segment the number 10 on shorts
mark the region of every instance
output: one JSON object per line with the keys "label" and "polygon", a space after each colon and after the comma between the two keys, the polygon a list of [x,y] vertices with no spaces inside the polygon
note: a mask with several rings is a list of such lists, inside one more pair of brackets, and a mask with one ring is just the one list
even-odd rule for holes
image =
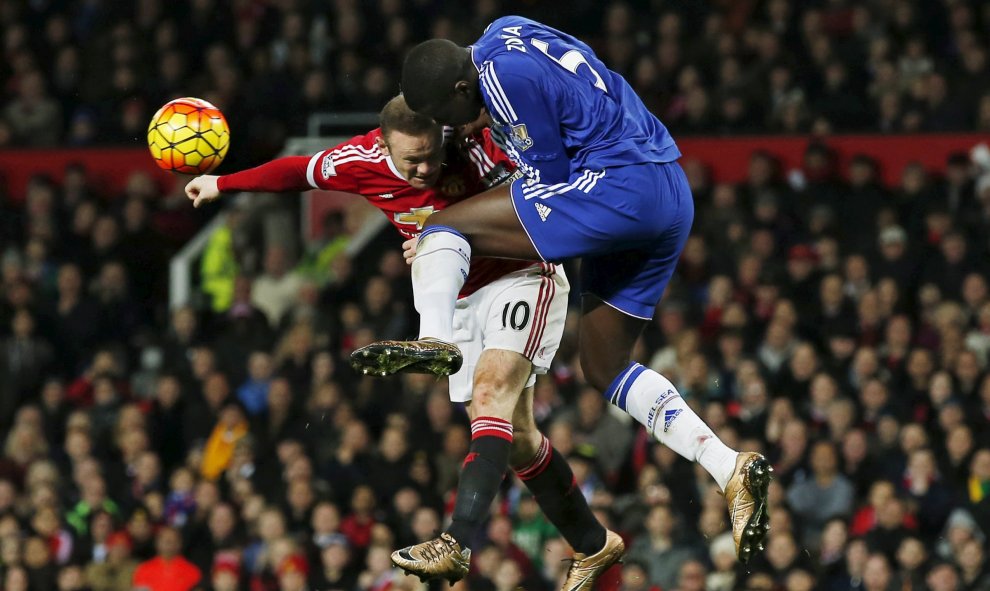
{"label": "number 10 on shorts", "polygon": [[530,306],[528,302],[524,301],[520,301],[515,303],[507,302],[504,307],[501,315],[503,328],[511,327],[513,330],[520,331],[527,327],[530,319]]}

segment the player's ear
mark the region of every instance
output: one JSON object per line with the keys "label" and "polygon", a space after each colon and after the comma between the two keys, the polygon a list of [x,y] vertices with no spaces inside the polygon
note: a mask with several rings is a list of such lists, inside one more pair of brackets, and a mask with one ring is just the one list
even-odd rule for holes
{"label": "player's ear", "polygon": [[467,81],[461,80],[455,83],[454,91],[455,95],[461,95],[468,98],[472,97],[472,91],[471,84]]}
{"label": "player's ear", "polygon": [[386,156],[390,155],[389,153],[388,146],[382,136],[379,136],[376,140],[376,144],[382,151]]}

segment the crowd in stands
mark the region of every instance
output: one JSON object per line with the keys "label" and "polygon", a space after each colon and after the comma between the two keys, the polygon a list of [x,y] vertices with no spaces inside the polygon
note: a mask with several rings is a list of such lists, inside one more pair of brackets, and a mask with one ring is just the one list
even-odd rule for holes
{"label": "crowd in stands", "polygon": [[980,0],[832,0],[812,2],[773,0],[674,3],[658,0],[539,2],[528,0],[395,0],[314,2],[238,0],[43,1],[3,0],[0,5],[2,95],[0,99],[0,146],[84,145],[143,141],[148,120],[160,104],[178,96],[199,96],[219,105],[236,131],[231,164],[256,163],[279,149],[285,136],[305,134],[310,113],[378,110],[395,92],[402,58],[410,46],[429,37],[446,37],[468,45],[495,17],[515,13],[529,15],[588,40],[608,66],[626,76],[654,112],[681,134],[801,133],[855,130],[883,132],[990,130],[990,63],[986,31],[990,30],[990,5]]}
{"label": "crowd in stands", "polygon": [[[164,237],[174,221],[162,200],[136,179],[123,199],[103,200],[80,167],[72,167],[62,185],[35,178],[22,208],[2,210],[0,295],[0,573],[5,591],[125,591],[134,588],[262,591],[418,589],[419,582],[391,569],[390,550],[432,537],[450,515],[451,496],[470,437],[464,410],[449,403],[446,382],[423,376],[380,379],[356,376],[345,363],[348,352],[379,337],[406,337],[415,331],[408,275],[395,241],[381,241],[350,261],[347,215],[328,215],[324,236],[296,265],[279,244],[267,248],[256,271],[243,262],[244,224],[234,208],[203,259],[203,304],[165,311],[163,261],[176,246]],[[846,170],[836,170],[827,147],[811,143],[801,170],[785,175],[767,155],[754,151],[746,183],[714,185],[698,162],[684,162],[700,210],[673,284],[637,349],[638,360],[667,375],[730,446],[766,452],[776,468],[767,552],[744,569],[735,562],[723,502],[711,478],[658,443],[582,381],[571,320],[551,374],[536,382],[537,421],[572,465],[579,484],[601,520],[627,538],[628,560],[602,583],[600,590],[979,590],[990,585],[985,539],[990,530],[990,179],[961,154],[950,159],[944,178],[909,165],[897,187],[880,185],[874,161],[858,156]],[[507,479],[478,541],[470,577],[460,590],[554,589],[567,567],[568,548],[518,481]]]}

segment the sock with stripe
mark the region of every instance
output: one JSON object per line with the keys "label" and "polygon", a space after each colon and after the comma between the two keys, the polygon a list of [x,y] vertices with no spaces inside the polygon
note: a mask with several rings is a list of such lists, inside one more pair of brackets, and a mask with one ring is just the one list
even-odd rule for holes
{"label": "sock with stripe", "polygon": [[514,468],[515,472],[531,492],[547,518],[558,530],[575,551],[588,555],[595,554],[604,547],[606,539],[606,530],[593,514],[582,492],[578,486],[569,464],[550,444],[549,440],[544,436],[537,454],[526,465]]}
{"label": "sock with stripe", "polygon": [[508,462],[512,441],[512,426],[510,422],[496,417],[479,417],[471,422],[472,441],[461,472],[451,523],[447,530],[462,547],[470,547],[475,534],[489,513],[490,507],[508,467]]}
{"label": "sock with stripe", "polygon": [[444,226],[430,226],[420,234],[416,258],[412,266],[412,283],[414,295],[414,305],[420,316],[420,327],[419,338],[430,337],[452,342],[452,323],[457,296],[467,277],[470,268],[471,248],[466,239],[454,229]]}
{"label": "sock with stripe", "polygon": [[615,378],[604,394],[607,400],[629,414],[646,427],[649,433],[662,443],[686,459],[699,463],[709,472],[723,491],[735,468],[735,461],[738,453],[724,444],[690,407],[667,378],[637,363],[632,363]]}

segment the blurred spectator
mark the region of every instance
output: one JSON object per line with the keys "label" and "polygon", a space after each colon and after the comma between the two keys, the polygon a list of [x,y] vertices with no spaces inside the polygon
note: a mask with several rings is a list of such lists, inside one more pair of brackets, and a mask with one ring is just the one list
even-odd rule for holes
{"label": "blurred spectator", "polygon": [[86,570],[86,579],[93,591],[129,591],[138,565],[136,561],[131,558],[131,541],[125,532],[115,532],[107,540],[107,558],[105,562],[90,564]]}
{"label": "blurred spectator", "polygon": [[224,405],[220,410],[216,425],[206,441],[203,451],[201,472],[204,477],[212,480],[218,478],[227,468],[230,464],[236,447],[240,440],[248,435],[249,425],[240,405],[231,402]]}
{"label": "blurred spectator", "polygon": [[275,245],[269,245],[265,252],[263,269],[264,273],[255,279],[252,288],[252,302],[267,316],[269,324],[273,327],[278,326],[284,313],[295,304],[301,285],[300,277],[290,270],[286,251],[283,247]]}
{"label": "blurred spectator", "polygon": [[238,276],[240,268],[233,250],[233,234],[240,220],[240,216],[235,209],[228,213],[224,224],[211,233],[203,253],[200,270],[202,281],[202,291],[211,298],[211,309],[216,312],[222,312],[231,308],[233,302],[235,289],[235,280]]}
{"label": "blurred spectator", "polygon": [[663,589],[676,587],[678,580],[678,570],[685,561],[696,555],[694,549],[689,545],[685,545],[677,538],[675,518],[669,507],[659,505],[652,508],[646,519],[644,535],[637,538],[627,553],[629,560],[637,561],[648,566],[650,583]]}
{"label": "blurred spectator", "polygon": [[854,492],[852,484],[839,472],[837,452],[830,442],[821,441],[812,446],[810,462],[811,474],[804,480],[796,483],[789,489],[787,498],[789,506],[801,519],[804,526],[805,544],[814,548],[824,526],[830,518],[847,514],[852,507]]}
{"label": "blurred spectator", "polygon": [[181,538],[178,531],[168,526],[160,530],[156,537],[157,557],[142,563],[134,571],[133,586],[137,588],[145,588],[149,591],[190,591],[196,587],[202,577],[199,569],[179,554],[181,550]]}
{"label": "blurred spectator", "polygon": [[32,71],[21,74],[17,83],[17,97],[8,103],[3,112],[5,121],[11,128],[14,142],[27,146],[54,146],[63,133],[60,109],[58,103],[48,96],[45,88],[46,83],[41,71]]}

